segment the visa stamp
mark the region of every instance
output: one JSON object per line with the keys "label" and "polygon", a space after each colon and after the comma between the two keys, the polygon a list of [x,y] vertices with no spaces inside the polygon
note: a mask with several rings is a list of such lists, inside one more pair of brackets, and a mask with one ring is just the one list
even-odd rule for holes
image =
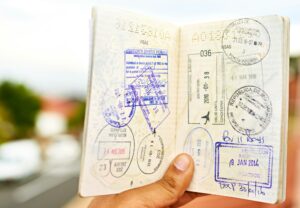
{"label": "visa stamp", "polygon": [[255,145],[243,144],[220,142],[216,142],[215,147],[215,181],[222,183],[235,183],[258,187],[268,188],[272,188],[272,179],[273,157],[273,147],[268,145]]}
{"label": "visa stamp", "polygon": [[120,128],[116,128],[109,125],[106,125],[100,132],[98,136],[96,141],[97,153],[97,167],[96,172],[101,176],[113,177],[118,178],[124,175],[127,171],[132,161],[134,153],[135,147],[134,136],[129,126],[125,126]]}
{"label": "visa stamp", "polygon": [[[135,98],[136,102],[136,106],[139,106],[141,110],[146,121],[150,131],[155,134],[157,128],[159,127],[168,116],[170,113],[170,111],[167,104],[165,103],[163,98],[164,98],[162,90],[160,88],[159,82],[157,79],[157,75],[155,75],[151,68],[147,67],[144,71],[144,73],[135,80],[129,87],[134,95],[132,96]],[[152,93],[153,91],[153,96],[155,96],[155,104],[151,105],[147,105],[144,100],[141,96],[138,89],[142,86],[136,83],[140,83],[141,82],[148,83],[145,85],[143,85],[142,88],[146,88],[147,93]]]}
{"label": "visa stamp", "polygon": [[210,134],[207,129],[201,127],[197,127],[197,128],[192,129],[189,133],[185,141],[183,151],[191,155],[194,160],[195,169],[194,178],[197,182],[199,182],[205,179],[208,175],[213,165],[213,156],[214,152],[213,141]]}
{"label": "visa stamp", "polygon": [[[153,105],[168,104],[168,54],[167,50],[159,49],[128,49],[124,51],[125,82],[125,89],[130,90],[130,85],[134,86],[139,96],[142,101],[143,105]],[[150,87],[149,89],[149,81],[146,77],[151,73],[155,76],[157,80],[156,84],[159,89],[161,93],[158,97],[155,91]],[[134,104],[131,102],[126,102],[132,98],[129,92],[125,96],[125,106],[130,106]],[[146,70],[150,68],[152,70]],[[137,102],[136,105],[140,105]]]}
{"label": "visa stamp", "polygon": [[247,18],[242,18],[244,19],[239,19],[229,24],[225,29],[223,33],[222,40],[222,48],[224,52],[230,60],[238,64],[245,65],[252,65],[261,62],[267,55],[269,51],[270,47],[270,36],[268,31],[264,25],[258,21],[253,19]]}
{"label": "visa stamp", "polygon": [[141,172],[145,174],[152,174],[156,172],[159,168],[162,162],[164,155],[164,145],[161,137],[157,134],[149,134],[142,140],[138,148],[137,159],[138,166]]}
{"label": "visa stamp", "polygon": [[232,127],[238,132],[245,135],[255,135],[261,133],[267,127],[271,120],[272,114],[272,105],[268,95],[261,89],[255,86],[244,86],[235,91],[230,98],[228,103],[227,110],[228,119]]}

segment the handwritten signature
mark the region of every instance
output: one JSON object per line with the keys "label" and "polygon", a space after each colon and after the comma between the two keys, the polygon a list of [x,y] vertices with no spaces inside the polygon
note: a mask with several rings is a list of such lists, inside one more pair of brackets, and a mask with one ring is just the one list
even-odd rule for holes
{"label": "handwritten signature", "polygon": [[257,142],[259,144],[264,144],[264,136],[256,136],[250,135],[250,130],[246,129],[246,135],[233,136],[231,135],[230,134],[228,130],[224,130],[223,133],[222,137],[223,141],[228,142],[233,142],[242,143],[244,142],[253,143]]}

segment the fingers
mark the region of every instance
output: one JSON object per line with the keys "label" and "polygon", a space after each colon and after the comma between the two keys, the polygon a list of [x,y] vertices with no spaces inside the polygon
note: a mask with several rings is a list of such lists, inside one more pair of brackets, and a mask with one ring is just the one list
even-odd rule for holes
{"label": "fingers", "polygon": [[105,208],[114,207],[115,200],[113,199],[117,196],[115,195],[107,195],[105,196],[98,196],[93,199],[89,205],[88,208]]}
{"label": "fingers", "polygon": [[194,166],[192,158],[186,154],[179,154],[174,160],[167,170],[165,174],[162,179],[155,183],[142,187],[127,191],[119,195],[114,199],[124,205],[120,207],[143,207],[152,208],[167,207],[177,202],[184,193],[187,188],[191,182],[194,170]]}
{"label": "fingers", "polygon": [[174,204],[171,207],[173,208],[180,207],[188,203],[194,199],[199,197],[206,196],[209,194],[205,194],[190,192],[185,192],[183,196]]}
{"label": "fingers", "polygon": [[[161,191],[161,192],[165,192],[160,194],[163,194],[159,196],[162,197],[162,201],[163,199],[167,204],[163,205],[166,206],[173,204],[179,200],[181,196],[183,196],[184,193],[188,187],[192,179],[194,170],[194,166],[192,158],[188,155],[186,154],[182,154],[175,158],[173,165],[170,166],[167,171],[163,177],[159,182],[157,183],[163,187]],[[168,199],[171,202],[167,203]]]}

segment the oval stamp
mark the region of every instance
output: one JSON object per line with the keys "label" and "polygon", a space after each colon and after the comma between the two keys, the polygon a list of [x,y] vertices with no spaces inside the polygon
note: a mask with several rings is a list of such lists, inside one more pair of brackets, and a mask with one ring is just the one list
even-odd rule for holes
{"label": "oval stamp", "polygon": [[137,161],[139,169],[145,174],[151,174],[157,171],[161,164],[164,156],[164,146],[162,140],[162,139],[159,135],[155,134],[149,134],[142,140],[139,146],[137,156]]}
{"label": "oval stamp", "polygon": [[118,178],[122,176],[126,173],[129,168],[133,158],[135,146],[134,137],[132,131],[129,126],[125,126],[120,128],[116,128],[109,125],[106,125],[100,132],[97,138],[96,142],[97,150],[96,155],[97,153],[97,167],[96,172],[101,176],[106,178],[106,180],[114,180],[111,178]]}
{"label": "oval stamp", "polygon": [[255,135],[261,133],[267,127],[270,122],[272,114],[272,106],[269,98],[267,94],[261,89],[255,86],[245,86],[240,88],[234,92],[229,101],[227,109],[228,118],[232,127],[238,132],[245,135]]}
{"label": "oval stamp", "polygon": [[257,63],[263,60],[268,53],[270,48],[270,36],[265,26],[258,21],[253,19],[247,18],[239,19],[233,22],[226,27],[223,33],[222,40],[222,48],[224,52],[230,60],[238,64],[245,65],[252,65]]}
{"label": "oval stamp", "polygon": [[[120,128],[125,126],[130,122],[134,115],[136,108],[136,104],[134,93],[129,89],[125,89],[121,87],[120,88],[116,88],[110,95],[111,96],[102,99],[105,99],[103,103],[105,103],[103,107],[103,116],[106,122],[110,125],[117,128]],[[126,96],[126,101],[125,99]]]}
{"label": "oval stamp", "polygon": [[189,133],[185,141],[184,146],[184,152],[185,152],[191,155],[194,160],[195,168],[194,178],[198,183],[207,177],[209,173],[213,163],[213,156],[214,152],[213,145],[213,141],[210,134],[206,129],[201,127],[197,127],[197,128],[192,129]]}

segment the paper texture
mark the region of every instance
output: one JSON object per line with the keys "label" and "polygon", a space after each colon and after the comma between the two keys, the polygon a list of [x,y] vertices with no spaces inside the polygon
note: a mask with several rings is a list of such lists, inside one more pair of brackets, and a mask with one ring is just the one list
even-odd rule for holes
{"label": "paper texture", "polygon": [[287,105],[287,64],[287,23],[280,16],[272,16],[197,24],[180,27],[141,15],[108,7],[100,7],[93,10],[93,36],[89,95],[85,126],[85,139],[80,180],[80,195],[87,196],[110,194],[145,185],[158,180],[162,175],[176,154],[187,151],[193,158],[195,163],[195,172],[189,190],[199,192],[215,194],[273,203],[284,198],[285,174],[284,162],[286,151],[286,123]]}
{"label": "paper texture", "polygon": [[85,196],[116,193],[127,189],[144,185],[154,181],[161,177],[168,166],[173,157],[175,146],[176,105],[177,99],[177,82],[179,31],[176,26],[127,12],[120,11],[113,8],[103,7],[93,10],[93,35],[92,58],[89,96],[85,127],[85,139],[80,186],[80,194]]}
{"label": "paper texture", "polygon": [[190,190],[200,192],[239,197],[243,198],[268,202],[276,202],[283,182],[281,173],[280,156],[286,154],[282,151],[283,145],[286,141],[282,133],[283,111],[282,105],[286,90],[287,83],[283,73],[285,67],[286,51],[283,45],[284,29],[281,17],[274,16],[251,19],[247,18],[236,20],[186,26],[181,29],[180,58],[178,95],[177,118],[177,151],[186,151],[194,157],[196,168]]}

